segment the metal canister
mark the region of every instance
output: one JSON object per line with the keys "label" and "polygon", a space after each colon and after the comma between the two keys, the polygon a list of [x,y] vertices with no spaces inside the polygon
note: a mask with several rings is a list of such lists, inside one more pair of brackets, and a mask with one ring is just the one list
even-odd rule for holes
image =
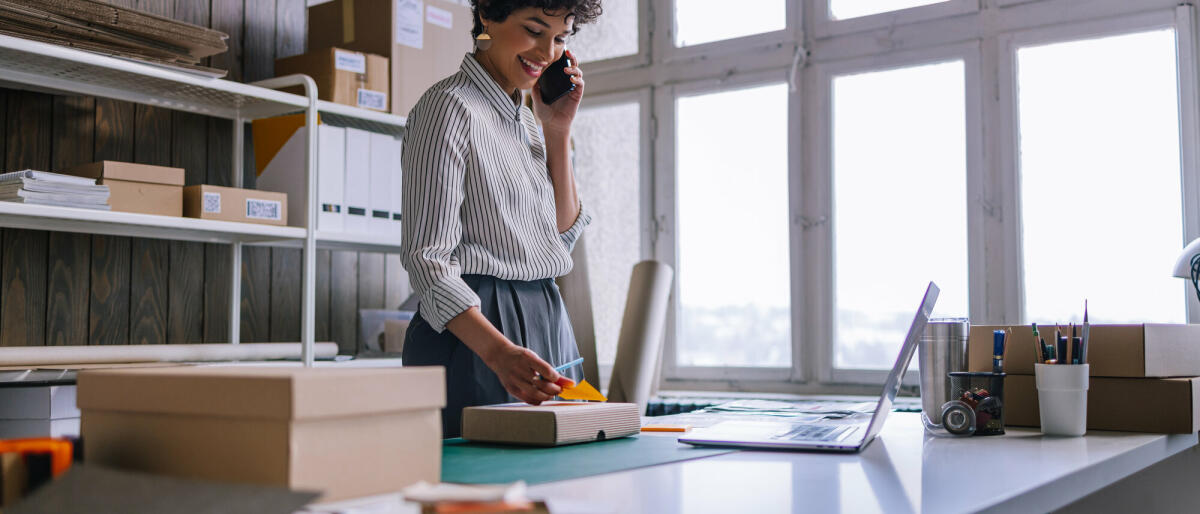
{"label": "metal canister", "polygon": [[920,391],[922,402],[922,419],[927,429],[934,430],[941,430],[942,407],[948,401],[955,399],[951,397],[953,393],[948,373],[967,370],[967,343],[970,324],[967,318],[937,318],[929,321],[921,337],[918,352],[920,376]]}

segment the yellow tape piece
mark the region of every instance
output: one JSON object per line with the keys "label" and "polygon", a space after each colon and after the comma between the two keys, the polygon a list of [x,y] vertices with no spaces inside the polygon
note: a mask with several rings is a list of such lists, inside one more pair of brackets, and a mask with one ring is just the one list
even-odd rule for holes
{"label": "yellow tape piece", "polygon": [[572,388],[564,388],[562,392],[559,396],[564,399],[571,400],[582,400],[606,402],[607,398],[605,397],[585,380],[582,380]]}

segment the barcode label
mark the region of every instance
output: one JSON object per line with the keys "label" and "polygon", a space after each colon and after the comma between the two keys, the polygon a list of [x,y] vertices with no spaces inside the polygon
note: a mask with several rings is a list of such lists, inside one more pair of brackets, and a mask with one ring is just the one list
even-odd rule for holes
{"label": "barcode label", "polygon": [[357,96],[357,104],[359,107],[379,110],[386,110],[387,102],[387,94],[382,92],[375,91],[359,88]]}
{"label": "barcode label", "polygon": [[349,71],[355,73],[362,74],[366,74],[366,58],[364,54],[350,52],[339,50],[335,50],[335,68],[339,70]]}
{"label": "barcode label", "polygon": [[221,197],[220,193],[210,192],[203,193],[202,210],[203,213],[221,213]]}
{"label": "barcode label", "polygon": [[281,220],[281,202],[267,200],[246,198],[246,217],[250,219],[277,220]]}

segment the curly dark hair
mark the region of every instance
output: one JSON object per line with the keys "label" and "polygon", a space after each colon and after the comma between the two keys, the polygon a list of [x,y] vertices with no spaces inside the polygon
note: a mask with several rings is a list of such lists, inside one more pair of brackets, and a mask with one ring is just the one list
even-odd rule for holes
{"label": "curly dark hair", "polygon": [[474,20],[474,25],[472,31],[473,38],[484,32],[481,18],[499,22],[503,21],[515,10],[529,7],[540,8],[547,14],[558,11],[566,10],[574,19],[572,34],[577,33],[580,25],[591,23],[602,14],[601,0],[470,0]]}

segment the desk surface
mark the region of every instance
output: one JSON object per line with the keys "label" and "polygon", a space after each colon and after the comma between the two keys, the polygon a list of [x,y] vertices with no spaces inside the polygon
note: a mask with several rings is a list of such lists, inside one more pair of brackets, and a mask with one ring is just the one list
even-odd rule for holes
{"label": "desk surface", "polygon": [[[1109,432],[1093,432],[1082,438],[1045,437],[1033,429],[1009,429],[1005,436],[956,438],[926,436],[917,413],[891,413],[880,437],[859,454],[742,451],[711,457],[577,479],[545,483],[529,488],[529,497],[546,500],[554,514],[584,513],[801,512],[973,512],[985,510],[1024,512],[1044,512],[1059,508],[1197,444],[1197,434],[1170,435]],[[415,504],[403,503],[399,493],[311,507],[308,513],[337,513],[419,512]],[[642,437],[677,437],[677,434],[642,434]]]}
{"label": "desk surface", "polygon": [[1095,432],[1081,438],[1045,437],[1035,430],[1011,429],[1002,437],[945,438],[925,436],[918,413],[892,413],[880,437],[859,455],[788,452],[742,452],[573,480],[554,482],[530,487],[530,497],[547,499],[553,513],[645,512],[971,512],[989,509],[1042,512],[1061,507],[1198,443],[1196,434],[1174,435]]}

